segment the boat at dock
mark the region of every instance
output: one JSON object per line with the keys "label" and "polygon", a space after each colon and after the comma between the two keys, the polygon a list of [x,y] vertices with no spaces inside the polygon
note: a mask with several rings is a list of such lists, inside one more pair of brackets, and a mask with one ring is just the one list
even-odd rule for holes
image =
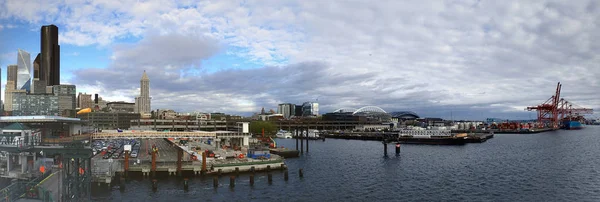
{"label": "boat at dock", "polygon": [[580,121],[574,120],[564,120],[562,124],[562,128],[568,130],[575,130],[582,129],[583,127],[582,123]]}
{"label": "boat at dock", "polygon": [[276,135],[277,138],[290,139],[292,138],[292,133],[289,132],[284,130],[279,130]]}

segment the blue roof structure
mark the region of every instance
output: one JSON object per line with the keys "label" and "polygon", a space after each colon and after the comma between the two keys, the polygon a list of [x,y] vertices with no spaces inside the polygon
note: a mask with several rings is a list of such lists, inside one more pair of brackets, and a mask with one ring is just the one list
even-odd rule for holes
{"label": "blue roof structure", "polygon": [[416,119],[421,117],[414,112],[410,111],[400,111],[398,112],[391,112],[390,115],[394,118],[412,119]]}

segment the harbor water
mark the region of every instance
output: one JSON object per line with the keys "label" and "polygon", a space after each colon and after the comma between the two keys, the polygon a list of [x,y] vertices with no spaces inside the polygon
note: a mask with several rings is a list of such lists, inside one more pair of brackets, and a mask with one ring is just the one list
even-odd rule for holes
{"label": "harbor water", "polygon": [[[229,185],[229,175],[224,175],[219,180],[219,187],[214,189],[212,177],[197,177],[189,179],[189,191],[183,191],[183,180],[174,177],[158,179],[158,190],[153,193],[150,179],[133,178],[126,182],[126,191],[120,191],[118,187],[109,188],[94,188],[93,199],[99,201],[437,201],[441,200],[464,201],[600,201],[600,126],[588,126],[584,129],[571,131],[563,130],[534,134],[499,134],[485,143],[456,146],[416,145],[401,145],[401,155],[395,157],[393,144],[388,145],[388,157],[383,157],[383,143],[375,141],[345,140],[328,139],[324,141],[310,141],[310,151],[299,158],[287,159],[286,163],[289,167],[289,180],[284,182],[283,171],[271,171],[274,180],[269,186],[266,173],[256,173],[254,186],[249,186],[249,174],[240,174],[233,189]],[[295,149],[295,139],[277,139],[279,145]],[[304,178],[298,178],[298,168],[304,169]]]}

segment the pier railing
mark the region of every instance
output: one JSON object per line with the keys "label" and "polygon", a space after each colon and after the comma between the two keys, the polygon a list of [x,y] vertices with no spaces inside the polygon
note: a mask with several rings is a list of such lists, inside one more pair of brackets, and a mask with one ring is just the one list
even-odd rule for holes
{"label": "pier railing", "polygon": [[451,131],[452,130],[401,130],[397,133],[401,136],[443,136],[447,137],[452,136]]}
{"label": "pier railing", "polygon": [[41,182],[48,178],[54,175],[48,172],[43,175],[28,181],[21,180],[13,183],[5,188],[0,190],[0,200],[11,201],[15,201],[20,198],[25,198],[40,199],[43,201],[54,201],[49,193],[49,191],[40,186],[39,186]]}

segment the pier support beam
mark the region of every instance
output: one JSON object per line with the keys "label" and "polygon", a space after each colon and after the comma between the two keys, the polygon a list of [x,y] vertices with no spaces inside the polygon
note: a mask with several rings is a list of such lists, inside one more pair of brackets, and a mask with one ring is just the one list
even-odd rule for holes
{"label": "pier support beam", "polygon": [[203,151],[202,154],[202,165],[201,172],[205,172],[204,173],[207,171],[206,156],[207,155],[206,152]]}
{"label": "pier support beam", "polygon": [[217,188],[219,184],[218,179],[218,178],[219,177],[215,176],[213,178],[213,184],[214,188]]}
{"label": "pier support beam", "polygon": [[189,183],[187,178],[184,178],[184,191],[188,191],[189,187]]}
{"label": "pier support beam", "polygon": [[269,173],[267,174],[268,178],[268,184],[271,185],[272,183],[272,173]]}
{"label": "pier support beam", "polygon": [[296,127],[294,131],[295,132],[296,146],[296,150],[298,150],[298,143],[299,139],[298,134],[298,130]]}
{"label": "pier support beam", "polygon": [[388,156],[387,151],[387,142],[383,141],[382,144],[383,142],[384,152],[384,156],[388,157],[386,156]]}
{"label": "pier support beam", "polygon": [[123,172],[124,177],[127,177],[128,176],[129,166],[129,151],[125,151],[124,158],[125,156],[124,163],[124,174]]}
{"label": "pier support beam", "polygon": [[157,156],[155,155],[157,155],[155,150],[153,149],[154,150],[150,153],[152,154],[151,161],[152,159],[151,166],[151,175],[154,179],[156,172],[156,160]]}
{"label": "pier support beam", "polygon": [[178,178],[179,177],[181,177],[182,173],[182,166],[183,150],[181,149],[177,149],[177,155],[178,153],[177,162],[177,170],[176,170]]}
{"label": "pier support beam", "polygon": [[308,154],[309,150],[309,138],[310,140],[309,133],[309,127],[307,127],[306,130],[306,151]]}
{"label": "pier support beam", "polygon": [[398,155],[400,154],[400,143],[396,143],[396,148],[395,146],[396,150],[397,151],[395,151],[397,156]]}
{"label": "pier support beam", "polygon": [[303,140],[304,137],[302,128],[298,128],[300,129],[300,133],[298,137],[300,140],[300,153],[303,154],[304,152],[304,140],[303,142],[304,138]]}
{"label": "pier support beam", "polygon": [[156,179],[153,179],[152,182],[152,189],[155,193],[157,190],[157,183],[158,183]]}

